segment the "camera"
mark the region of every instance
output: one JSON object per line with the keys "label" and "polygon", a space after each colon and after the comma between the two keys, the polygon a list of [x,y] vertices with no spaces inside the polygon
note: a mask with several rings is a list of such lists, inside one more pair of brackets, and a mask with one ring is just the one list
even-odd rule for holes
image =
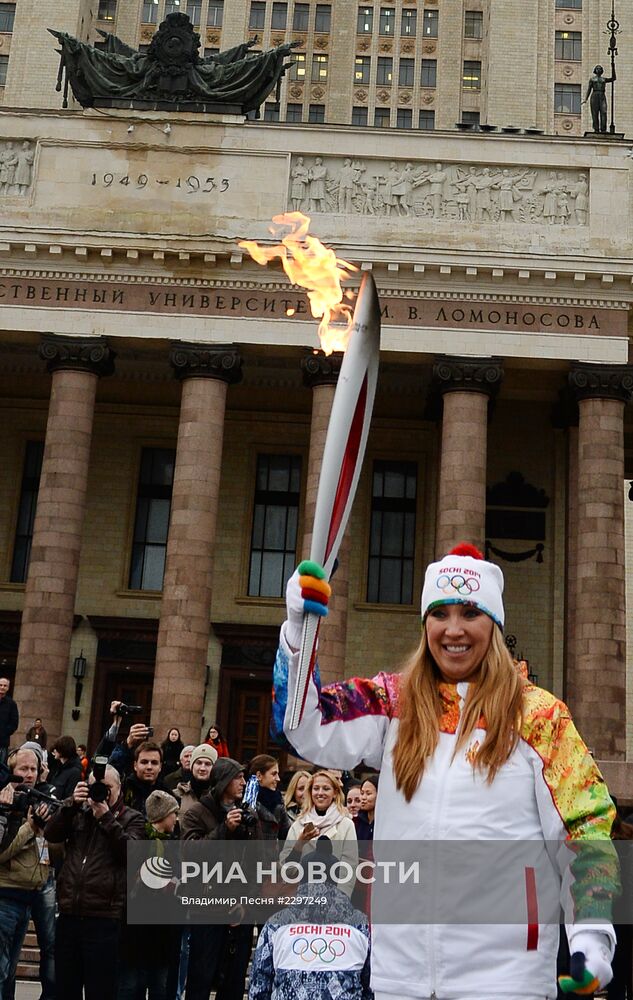
{"label": "camera", "polygon": [[136,705],[130,705],[122,703],[117,707],[116,714],[124,718],[131,716],[142,714],[144,710],[142,706]]}
{"label": "camera", "polygon": [[105,756],[95,756],[92,766],[92,773],[95,779],[93,784],[89,785],[88,792],[88,798],[97,803],[102,803],[107,801],[110,789],[104,782],[106,767],[109,759]]}
{"label": "camera", "polygon": [[256,812],[249,806],[241,804],[236,808],[240,808],[242,816],[240,823],[237,829],[243,837],[249,838],[257,826],[258,820]]}
{"label": "camera", "polygon": [[[13,813],[26,817],[29,808],[33,807],[34,812],[39,805],[43,803],[47,805],[52,812],[61,806],[61,802],[31,787],[24,785],[18,785],[16,788],[14,798],[11,804],[0,806],[0,812],[5,813]],[[34,820],[41,828],[48,820],[38,816],[34,813]]]}
{"label": "camera", "polygon": [[147,737],[149,738],[153,737],[154,733],[154,729],[153,727],[148,725],[147,728]]}

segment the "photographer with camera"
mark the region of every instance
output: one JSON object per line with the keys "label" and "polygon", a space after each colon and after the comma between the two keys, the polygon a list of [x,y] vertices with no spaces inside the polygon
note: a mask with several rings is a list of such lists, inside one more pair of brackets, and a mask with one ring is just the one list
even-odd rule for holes
{"label": "photographer with camera", "polygon": [[[217,985],[216,1000],[242,1000],[253,935],[253,925],[239,924],[240,912],[235,912],[233,925],[196,925],[192,927],[186,1000],[208,1000],[213,986]],[[232,840],[245,841],[262,838],[257,815],[242,803],[242,795],[245,787],[244,768],[232,758],[219,758],[212,768],[209,791],[182,816],[181,833],[183,840]]]}
{"label": "photographer with camera", "polygon": [[44,834],[51,843],[64,843],[65,859],[58,877],[58,916],[56,940],[57,995],[65,1000],[81,997],[84,986],[89,1000],[116,1000],[118,971],[118,948],[121,924],[125,914],[127,843],[145,838],[144,816],[123,804],[120,774],[104,757],[95,757],[88,783],[80,781],[45,827]]}
{"label": "photographer with camera", "polygon": [[50,806],[43,801],[34,803],[28,791],[33,790],[39,776],[40,762],[34,750],[21,749],[14,752],[9,759],[8,769],[3,765],[2,782],[4,786],[0,793],[0,995],[10,996],[14,987],[15,972],[30,914],[31,907],[36,898],[38,890],[48,882],[50,868],[42,828],[50,813]]}
{"label": "photographer with camera", "polygon": [[144,710],[142,706],[127,704],[115,699],[110,706],[110,712],[113,717],[113,722],[102,738],[95,752],[96,756],[106,756],[110,758],[110,762],[124,778],[131,771],[134,751],[139,744],[153,737],[153,728],[143,723],[133,723],[130,727],[127,737],[122,743],[117,743],[117,738],[122,722],[142,714]]}

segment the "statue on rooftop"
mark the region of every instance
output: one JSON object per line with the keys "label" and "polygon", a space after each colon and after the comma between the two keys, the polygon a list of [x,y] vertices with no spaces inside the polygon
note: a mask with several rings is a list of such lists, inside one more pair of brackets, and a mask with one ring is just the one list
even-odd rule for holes
{"label": "statue on rooftop", "polygon": [[103,49],[98,49],[63,32],[48,29],[60,41],[60,66],[57,89],[61,90],[63,73],[66,77],[64,103],[66,108],[68,84],[79,103],[84,107],[132,101],[179,105],[212,105],[239,108],[241,113],[255,112],[277,85],[292,63],[284,61],[298,42],[285,43],[265,52],[254,53],[249,51],[255,40],[244,43],[229,50],[202,59],[199,54],[200,39],[186,14],[176,12],[168,15],[157,30],[146,53],[137,52],[114,35],[102,34],[106,41]]}
{"label": "statue on rooftop", "polygon": [[612,83],[616,80],[615,67],[613,65],[612,76],[608,78],[604,76],[604,68],[600,65],[596,65],[589,80],[585,98],[581,103],[585,103],[590,97],[590,106],[592,117],[593,129],[594,133],[607,133],[607,112],[606,83]]}

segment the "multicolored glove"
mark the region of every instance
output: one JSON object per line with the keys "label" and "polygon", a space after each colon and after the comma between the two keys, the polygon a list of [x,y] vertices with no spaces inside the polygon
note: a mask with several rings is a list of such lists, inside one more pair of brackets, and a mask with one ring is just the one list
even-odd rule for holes
{"label": "multicolored glove", "polygon": [[573,993],[581,995],[590,995],[603,988],[611,981],[613,975],[611,967],[611,950],[608,936],[595,931],[586,930],[574,935],[571,947],[573,948],[570,960],[570,975],[559,976],[560,989],[565,993]]}
{"label": "multicolored glove", "polygon": [[309,612],[325,617],[328,613],[328,604],[331,593],[331,589],[325,578],[325,573],[323,569],[318,563],[304,559],[288,582],[286,590],[287,620],[284,627],[286,640],[291,648],[296,650],[300,648],[304,614]]}

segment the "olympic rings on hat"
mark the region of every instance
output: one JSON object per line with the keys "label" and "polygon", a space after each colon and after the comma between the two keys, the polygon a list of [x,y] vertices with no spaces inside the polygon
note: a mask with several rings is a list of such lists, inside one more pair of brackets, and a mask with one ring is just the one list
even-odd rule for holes
{"label": "olympic rings on hat", "polygon": [[452,596],[455,592],[464,597],[468,597],[480,590],[480,582],[474,577],[465,577],[459,573],[452,576],[443,574],[438,577],[435,585],[447,596]]}
{"label": "olympic rings on hat", "polygon": [[329,964],[344,954],[346,949],[344,942],[337,940],[327,941],[323,938],[315,938],[311,941],[303,938],[298,938],[293,941],[292,949],[294,954],[299,956],[304,962],[309,963],[319,959],[324,962]]}

